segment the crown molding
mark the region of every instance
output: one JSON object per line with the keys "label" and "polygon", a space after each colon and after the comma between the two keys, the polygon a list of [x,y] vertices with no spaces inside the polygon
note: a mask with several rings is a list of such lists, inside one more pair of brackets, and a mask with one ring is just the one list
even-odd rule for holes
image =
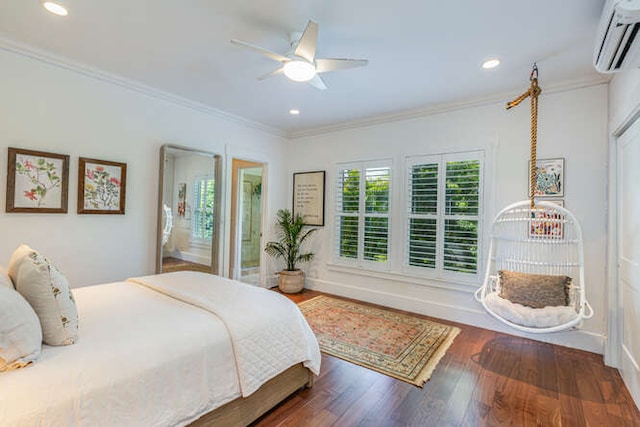
{"label": "crown molding", "polygon": [[106,72],[55,54],[38,49],[26,44],[19,43],[0,34],[0,49],[83,75],[87,77],[111,84],[189,109],[221,118],[241,125],[259,130],[280,137],[288,138],[289,134],[285,131],[233,114],[206,105],[174,94],[145,85],[139,82]]}
{"label": "crown molding", "polygon": [[[438,104],[433,106],[373,117],[331,125],[310,128],[289,132],[288,137],[294,139],[305,137],[315,136],[347,130],[363,128],[389,123],[434,115],[499,103],[505,104],[507,99],[514,96],[514,92],[504,92],[502,93],[460,102]],[[546,94],[558,93],[603,84],[607,84],[611,79],[611,75],[602,75],[587,79],[564,82],[559,84],[546,86],[543,91]]]}
{"label": "crown molding", "polygon": [[[118,86],[161,100],[199,112],[207,114],[280,137],[294,139],[332,133],[347,130],[362,128],[472,108],[498,103],[504,103],[506,98],[513,97],[514,92],[505,92],[498,94],[461,102],[445,103],[423,108],[376,116],[358,120],[329,125],[290,131],[270,126],[164,91],[148,86],[136,81],[103,71],[58,55],[35,48],[29,45],[14,41],[0,34],[0,49],[83,75],[91,78]],[[600,75],[587,79],[570,81],[544,87],[544,94],[558,93],[601,84],[607,84],[611,79],[611,75]]]}

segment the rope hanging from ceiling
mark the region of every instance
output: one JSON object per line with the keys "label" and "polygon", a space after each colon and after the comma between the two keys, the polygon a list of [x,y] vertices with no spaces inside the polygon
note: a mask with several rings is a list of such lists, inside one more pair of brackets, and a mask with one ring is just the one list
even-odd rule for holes
{"label": "rope hanging from ceiling", "polygon": [[535,197],[536,172],[537,131],[538,107],[538,98],[542,91],[538,84],[538,68],[536,63],[534,63],[530,75],[530,87],[522,95],[507,103],[506,109],[508,110],[518,105],[528,97],[530,98],[531,120],[531,129],[530,158],[529,178],[530,182],[529,196],[531,204],[531,208],[535,207],[534,195]]}

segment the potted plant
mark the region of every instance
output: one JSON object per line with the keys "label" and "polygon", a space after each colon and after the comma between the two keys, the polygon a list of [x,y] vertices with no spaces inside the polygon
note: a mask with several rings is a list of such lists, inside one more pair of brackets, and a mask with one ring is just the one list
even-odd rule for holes
{"label": "potted plant", "polygon": [[267,243],[265,249],[266,253],[276,258],[282,258],[286,264],[286,268],[279,272],[279,288],[282,292],[289,293],[293,293],[300,292],[304,287],[304,272],[296,267],[299,262],[308,262],[314,257],[314,253],[310,252],[302,253],[302,245],[316,230],[315,228],[305,229],[304,221],[301,215],[294,215],[287,209],[282,209],[277,212],[277,217],[276,224],[278,236],[278,241],[272,241]]}

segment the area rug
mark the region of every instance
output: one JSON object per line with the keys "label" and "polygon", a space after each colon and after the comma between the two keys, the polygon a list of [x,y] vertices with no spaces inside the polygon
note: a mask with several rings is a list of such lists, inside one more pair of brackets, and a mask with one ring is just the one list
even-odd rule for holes
{"label": "area rug", "polygon": [[325,296],[319,296],[298,304],[317,338],[322,352],[373,370],[420,387],[429,379],[436,366],[460,331],[458,328],[433,322],[414,316]]}

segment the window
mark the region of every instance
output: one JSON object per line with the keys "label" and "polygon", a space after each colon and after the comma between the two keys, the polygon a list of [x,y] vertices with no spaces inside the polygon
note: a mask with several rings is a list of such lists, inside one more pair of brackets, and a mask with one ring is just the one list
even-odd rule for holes
{"label": "window", "polygon": [[407,163],[407,199],[408,203],[407,246],[405,264],[409,267],[433,271],[437,274],[445,275],[450,272],[472,274],[478,274],[478,254],[482,153],[475,152],[408,158]]}
{"label": "window", "polygon": [[345,165],[339,165],[337,176],[336,211],[337,243],[336,254],[338,258],[344,261],[364,261],[383,265],[387,264],[389,249],[389,212],[390,190],[390,162],[376,162],[374,163],[360,163]]}
{"label": "window", "polygon": [[215,182],[213,177],[208,176],[199,178],[194,181],[194,190],[193,213],[191,222],[192,230],[192,238],[197,239],[210,241],[213,237],[214,223],[214,186]]}

